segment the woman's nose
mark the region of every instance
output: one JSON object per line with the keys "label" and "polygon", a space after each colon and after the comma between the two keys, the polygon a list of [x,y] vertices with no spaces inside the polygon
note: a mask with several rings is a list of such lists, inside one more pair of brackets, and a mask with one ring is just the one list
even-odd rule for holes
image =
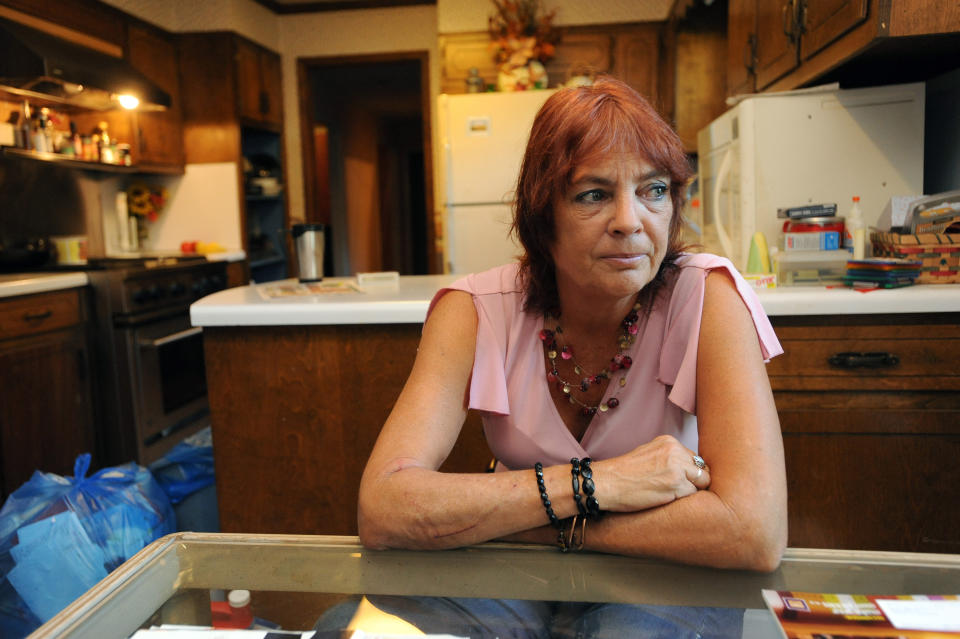
{"label": "woman's nose", "polygon": [[643,229],[642,216],[642,206],[631,194],[630,196],[622,195],[616,196],[614,203],[614,214],[610,225],[610,229],[613,234],[622,235],[626,235],[639,232]]}

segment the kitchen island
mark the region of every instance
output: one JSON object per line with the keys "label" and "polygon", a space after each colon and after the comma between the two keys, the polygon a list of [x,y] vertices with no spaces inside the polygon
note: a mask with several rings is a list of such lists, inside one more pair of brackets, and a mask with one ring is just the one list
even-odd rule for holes
{"label": "kitchen island", "polygon": [[[960,452],[960,285],[920,285],[906,288],[863,293],[844,288],[788,287],[758,291],[787,353],[768,364],[784,437],[787,458],[791,546],[960,553],[960,514],[947,506],[960,498],[960,467],[952,462]],[[212,418],[221,527],[225,532],[355,534],[357,488],[364,463],[412,365],[428,303],[434,292],[456,278],[449,275],[401,277],[397,286],[270,298],[264,284],[233,288],[204,298],[191,307],[192,323],[203,327]],[[460,441],[443,468],[450,471],[480,472],[491,460],[477,415],[470,413]],[[352,280],[329,278],[327,284],[347,284]]]}

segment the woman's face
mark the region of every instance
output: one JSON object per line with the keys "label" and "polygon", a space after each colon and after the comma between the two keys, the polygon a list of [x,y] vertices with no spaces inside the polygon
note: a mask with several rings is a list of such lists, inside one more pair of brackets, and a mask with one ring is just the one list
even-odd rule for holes
{"label": "woman's face", "polygon": [[666,253],[673,210],[669,175],[654,168],[640,154],[624,152],[604,155],[581,163],[574,171],[571,184],[554,202],[555,241],[552,250],[559,291],[589,298],[603,298],[614,301],[633,296],[654,278]]}

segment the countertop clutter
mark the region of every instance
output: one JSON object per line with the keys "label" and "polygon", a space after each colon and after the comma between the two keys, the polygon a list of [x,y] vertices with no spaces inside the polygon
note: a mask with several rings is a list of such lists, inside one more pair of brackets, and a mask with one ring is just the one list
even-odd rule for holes
{"label": "countertop clutter", "polygon": [[[455,275],[401,276],[396,287],[379,286],[362,289],[352,287],[353,278],[326,278],[323,283],[330,284],[331,292],[310,294],[306,291],[273,297],[269,286],[296,285],[296,280],[239,287],[218,292],[195,303],[191,308],[191,322],[197,326],[260,326],[419,323],[424,321],[429,303],[434,292],[458,279]],[[939,285],[918,285],[904,288],[861,292],[845,287],[797,286],[758,290],[758,295],[769,316],[781,316],[960,312],[960,284]]]}

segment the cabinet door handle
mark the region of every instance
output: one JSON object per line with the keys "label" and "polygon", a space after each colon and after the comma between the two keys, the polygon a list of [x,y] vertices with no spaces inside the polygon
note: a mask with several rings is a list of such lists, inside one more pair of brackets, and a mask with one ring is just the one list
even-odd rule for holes
{"label": "cabinet door handle", "polygon": [[24,313],[23,318],[26,322],[38,322],[48,318],[53,314],[53,311],[49,309],[41,312],[28,312]]}
{"label": "cabinet door handle", "polygon": [[899,358],[891,353],[881,352],[843,352],[835,354],[828,358],[829,364],[836,367],[849,369],[856,368],[872,368],[891,367],[899,364]]}
{"label": "cabinet door handle", "polygon": [[757,39],[755,34],[749,34],[748,36],[746,45],[744,49],[744,66],[749,74],[754,74],[756,71],[756,59]]}

